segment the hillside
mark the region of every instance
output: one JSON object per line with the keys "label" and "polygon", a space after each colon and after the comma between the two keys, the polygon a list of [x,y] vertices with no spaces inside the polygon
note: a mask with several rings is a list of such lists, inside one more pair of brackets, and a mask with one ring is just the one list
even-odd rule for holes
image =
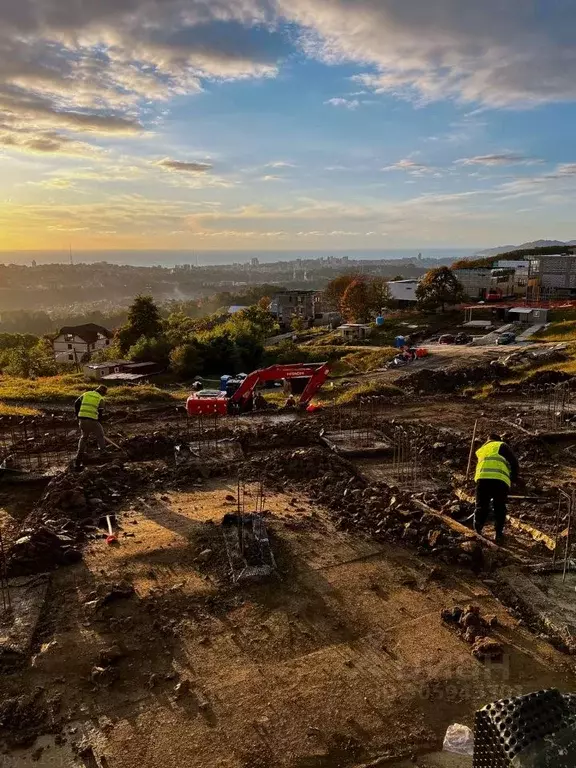
{"label": "hillside", "polygon": [[576,240],[565,241],[555,240],[549,240],[544,239],[516,245],[505,245],[479,251],[475,256],[482,257],[488,257],[495,256],[517,250],[523,250],[533,248],[539,248],[559,246],[567,246],[576,245]]}

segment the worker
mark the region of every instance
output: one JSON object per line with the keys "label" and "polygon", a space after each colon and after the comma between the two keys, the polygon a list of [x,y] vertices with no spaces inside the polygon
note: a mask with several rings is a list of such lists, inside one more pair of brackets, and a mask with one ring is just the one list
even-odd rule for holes
{"label": "worker", "polygon": [[286,409],[291,408],[295,408],[296,406],[296,400],[292,394],[290,394],[285,402],[283,407]]}
{"label": "worker", "polygon": [[478,462],[475,475],[476,487],[476,507],[474,517],[474,528],[477,533],[481,533],[489,515],[491,501],[493,507],[496,535],[496,543],[502,543],[507,511],[507,499],[510,487],[518,478],[519,466],[517,458],[511,449],[498,434],[492,433],[485,444],[476,452]]}
{"label": "worker", "polygon": [[254,398],[254,410],[261,410],[267,408],[267,402],[263,396],[259,391]]}
{"label": "worker", "polygon": [[86,392],[75,401],[75,412],[78,419],[81,436],[79,441],[77,453],[75,460],[75,468],[79,469],[86,446],[90,436],[94,436],[97,442],[100,452],[105,451],[106,445],[104,433],[102,426],[100,422],[103,414],[104,397],[107,392],[107,387],[101,384],[95,390]]}

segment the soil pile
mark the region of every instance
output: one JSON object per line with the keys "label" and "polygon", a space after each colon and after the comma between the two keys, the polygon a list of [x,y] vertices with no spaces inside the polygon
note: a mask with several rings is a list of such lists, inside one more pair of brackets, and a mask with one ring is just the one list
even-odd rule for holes
{"label": "soil pile", "polygon": [[101,467],[90,467],[81,472],[67,471],[55,478],[48,486],[46,492],[24,523],[20,535],[11,548],[8,559],[9,573],[13,576],[44,572],[58,566],[77,561],[81,558],[80,547],[89,532],[93,533],[108,513],[112,514],[115,506],[122,502],[131,491],[141,490],[148,478],[144,469],[127,468],[119,462]]}
{"label": "soil pile", "polygon": [[402,377],[398,380],[398,385],[409,391],[421,394],[451,394],[473,384],[494,382],[510,374],[509,368],[498,361],[494,360],[487,364],[480,364],[463,368],[431,369],[421,369],[411,374]]}
{"label": "soil pile", "polygon": [[123,441],[122,446],[132,461],[142,461],[166,457],[173,454],[175,445],[175,439],[161,432],[155,432],[151,435],[137,435]]}
{"label": "soil pile", "polygon": [[252,449],[267,448],[271,446],[309,446],[319,444],[320,440],[319,434],[320,428],[317,421],[304,419],[270,424],[264,423],[251,426],[248,430],[242,429],[237,429],[237,436],[244,449]]}
{"label": "soil pile", "polygon": [[503,383],[495,382],[496,387],[499,394],[535,394],[535,391],[542,388],[550,388],[555,385],[570,382],[572,387],[576,382],[576,376],[565,371],[555,370],[542,370],[534,373],[521,382],[507,383]]}

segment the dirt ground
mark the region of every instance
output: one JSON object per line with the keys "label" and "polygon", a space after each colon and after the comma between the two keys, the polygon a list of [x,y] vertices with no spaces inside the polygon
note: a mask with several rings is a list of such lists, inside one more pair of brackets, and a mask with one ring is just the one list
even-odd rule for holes
{"label": "dirt ground", "polygon": [[[470,763],[439,753],[446,728],[455,721],[472,727],[475,711],[491,701],[550,687],[576,691],[574,657],[561,652],[499,599],[493,570],[499,562],[551,562],[551,552],[530,531],[532,525],[550,537],[557,526],[557,488],[576,488],[576,457],[571,452],[575,438],[548,443],[527,434],[521,423],[530,405],[519,398],[477,402],[459,394],[420,395],[383,403],[371,428],[388,439],[400,424],[416,447],[417,476],[409,487],[395,486],[393,456],[341,461],[322,444],[321,437],[331,426],[331,414],[250,417],[231,420],[227,433],[249,478],[239,486],[237,465],[212,467],[205,454],[200,464],[177,466],[173,456],[181,415],[152,412],[141,422],[120,418],[106,427],[109,436],[133,450],[75,476],[69,471],[48,487],[0,486],[0,526],[11,546],[27,548],[26,567],[34,571],[35,553],[59,546],[45,605],[28,656],[20,666],[6,666],[0,678],[0,764],[8,768],[160,768],[354,768],[375,765],[463,768]],[[479,436],[505,431],[520,458],[526,487],[510,503],[510,539],[502,548],[475,541],[448,526],[469,515],[473,481],[464,479],[474,425]],[[240,507],[246,512],[262,509],[278,571],[264,580],[233,583],[221,521]],[[503,648],[503,656],[492,663],[474,658],[470,646],[440,615],[446,609],[477,605],[483,617],[497,617],[490,637]],[[464,363],[465,349],[441,349],[429,370],[441,370],[448,360]],[[117,543],[106,542],[105,514],[115,514]],[[345,429],[355,430],[355,417],[371,413],[351,410],[345,417]],[[495,353],[484,348],[474,351],[473,365]],[[380,375],[394,381],[396,371]]]}
{"label": "dirt ground", "polygon": [[[88,547],[83,563],[55,572],[39,645],[29,668],[8,682],[8,688],[48,691],[58,705],[54,723],[76,723],[62,742],[35,753],[41,768],[75,744],[80,766],[159,768],[226,766],[233,768],[323,768],[360,765],[381,756],[400,758],[438,749],[446,727],[455,721],[471,725],[474,710],[492,700],[546,687],[574,688],[573,663],[515,622],[482,582],[466,571],[430,564],[404,550],[336,531],[326,510],[286,494],[266,493],[265,507],[279,572],[267,583],[232,586],[225,576],[226,556],[217,522],[235,508],[236,482],[216,479],[191,492],[172,492],[139,498],[121,513],[117,545],[111,545],[101,538]],[[473,602],[500,620],[497,637],[505,646],[503,663],[486,665],[472,658],[469,647],[440,621],[441,609]],[[132,584],[135,593],[111,595],[111,585]],[[25,766],[28,753],[22,752],[20,765]],[[198,555],[211,548],[206,560]]]}

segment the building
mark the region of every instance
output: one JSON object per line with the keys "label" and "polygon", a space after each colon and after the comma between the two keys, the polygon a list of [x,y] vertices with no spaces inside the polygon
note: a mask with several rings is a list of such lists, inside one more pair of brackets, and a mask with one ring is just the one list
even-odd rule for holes
{"label": "building", "polygon": [[151,376],[162,372],[162,368],[159,364],[152,362],[142,362],[138,363],[122,360],[116,360],[102,363],[87,364],[83,367],[83,371],[86,378],[105,382],[123,382],[136,383],[144,380]]}
{"label": "building", "polygon": [[528,286],[528,294],[531,299],[550,298],[568,298],[576,296],[576,252],[571,254],[538,256],[530,257],[529,263]]}
{"label": "building", "polygon": [[542,308],[515,307],[509,310],[508,314],[511,321],[529,325],[545,325],[548,321],[548,309]]}
{"label": "building", "polygon": [[55,359],[62,362],[79,362],[86,356],[90,356],[94,351],[107,348],[113,336],[112,332],[103,327],[92,323],[76,326],[66,326],[60,329],[58,333],[51,341]]}
{"label": "building", "polygon": [[129,361],[121,360],[117,360],[100,363],[87,364],[83,366],[83,370],[84,376],[88,379],[99,380],[108,375],[121,372],[125,370],[125,366],[130,365]]}
{"label": "building", "polygon": [[290,326],[294,317],[301,317],[307,325],[312,326],[315,319],[320,318],[322,314],[321,300],[322,296],[318,291],[295,290],[279,292],[273,296],[270,305],[270,311],[277,320],[282,329],[288,329]]}
{"label": "building", "polygon": [[492,268],[472,268],[470,269],[457,269],[453,272],[463,287],[466,295],[471,299],[484,299],[492,286]]}
{"label": "building", "polygon": [[407,279],[387,282],[390,299],[397,303],[399,307],[405,307],[414,305],[417,301],[416,294],[416,290],[419,283],[418,279]]}
{"label": "building", "polygon": [[343,338],[348,342],[365,340],[369,336],[373,327],[367,324],[353,323],[349,323],[339,326],[338,330]]}

